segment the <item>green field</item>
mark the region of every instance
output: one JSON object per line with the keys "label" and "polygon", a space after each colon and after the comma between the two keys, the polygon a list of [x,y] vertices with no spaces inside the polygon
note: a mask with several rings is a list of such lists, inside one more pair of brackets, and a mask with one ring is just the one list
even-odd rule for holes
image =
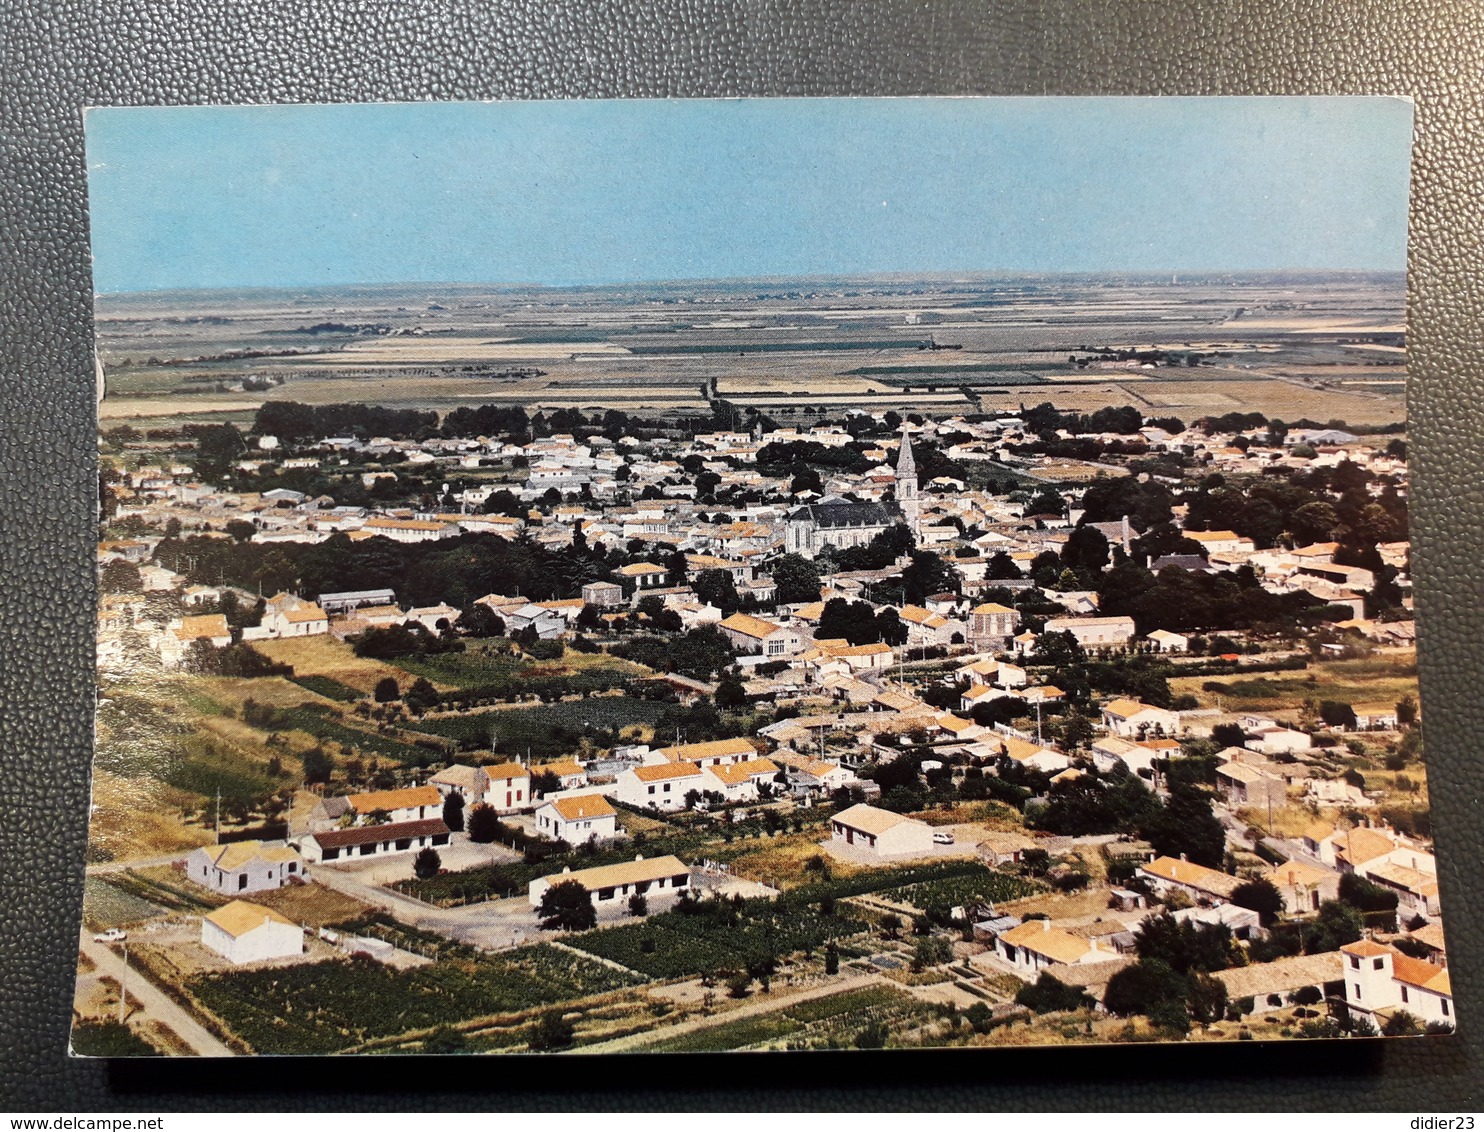
{"label": "green field", "polygon": [[568,939],[570,945],[654,977],[664,979],[741,970],[765,956],[781,957],[803,950],[819,950],[828,940],[857,933],[865,926],[842,909],[828,917],[814,907],[795,901],[751,900],[738,906],[726,901],[705,901],[690,909],[654,914],[638,922],[594,931]]}
{"label": "green field", "polygon": [[868,1024],[899,1024],[917,1017],[930,1017],[933,1011],[904,992],[886,986],[874,986],[818,998],[766,1014],[754,1016],[659,1040],[637,1047],[637,1052],[717,1052],[761,1046],[776,1048],[783,1042],[785,1048],[835,1048],[853,1045],[853,1040]]}
{"label": "green field", "polygon": [[542,944],[485,958],[447,960],[409,970],[394,970],[367,959],[336,960],[285,968],[207,974],[191,980],[189,990],[259,1054],[321,1054],[337,1052],[374,1040],[483,1017],[505,1015],[636,985],[643,981]]}
{"label": "green field", "polygon": [[951,908],[975,901],[1001,902],[1019,899],[1041,891],[1041,886],[1020,878],[996,872],[987,872],[982,875],[967,875],[920,882],[880,891],[879,895],[886,899],[909,904],[924,910],[935,907]]}
{"label": "green field", "polygon": [[163,914],[166,909],[136,893],[122,889],[100,877],[90,876],[85,879],[83,910],[84,924],[93,932],[131,924]]}
{"label": "green field", "polygon": [[497,710],[417,721],[406,725],[411,729],[455,740],[470,747],[486,746],[495,738],[499,750],[521,755],[552,756],[570,753],[585,733],[592,730],[652,724],[664,710],[664,704],[627,697],[592,697],[592,698],[537,707]]}

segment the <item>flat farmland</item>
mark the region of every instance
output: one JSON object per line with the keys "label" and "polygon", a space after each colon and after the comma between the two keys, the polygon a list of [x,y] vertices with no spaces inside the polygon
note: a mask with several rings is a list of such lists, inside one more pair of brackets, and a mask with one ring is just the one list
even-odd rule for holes
{"label": "flat farmland", "polygon": [[[318,289],[301,293],[210,292],[100,298],[98,337],[108,390],[100,419],[146,426],[248,419],[263,401],[356,402],[442,411],[477,403],[677,415],[706,413],[713,396],[783,415],[911,406],[944,412],[993,411],[1045,400],[1077,412],[1119,403],[1190,418],[1240,409],[1282,417],[1385,425],[1404,419],[1403,293],[1399,276],[1293,275],[1167,278],[980,276],[953,278],[886,276],[844,280],[707,281],[567,289],[458,285]],[[1108,352],[1163,349],[1177,362],[1198,353],[1202,364],[1130,369]]]}

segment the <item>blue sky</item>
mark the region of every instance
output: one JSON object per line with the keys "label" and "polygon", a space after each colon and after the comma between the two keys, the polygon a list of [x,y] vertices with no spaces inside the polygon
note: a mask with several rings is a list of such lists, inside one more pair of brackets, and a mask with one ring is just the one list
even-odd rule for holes
{"label": "blue sky", "polygon": [[1274,98],[813,99],[717,101],[580,101],[233,107],[143,107],[90,109],[86,121],[96,291],[100,293],[159,289],[436,281],[571,284],[680,279],[894,272],[1344,269],[1400,270],[1404,268],[1411,105],[1395,98]]}

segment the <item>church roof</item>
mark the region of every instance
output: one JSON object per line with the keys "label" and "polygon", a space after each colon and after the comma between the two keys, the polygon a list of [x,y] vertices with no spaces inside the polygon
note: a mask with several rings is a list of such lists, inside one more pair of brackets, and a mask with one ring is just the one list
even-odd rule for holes
{"label": "church roof", "polygon": [[823,502],[802,506],[789,513],[787,518],[791,521],[809,521],[822,528],[872,526],[887,526],[896,520],[895,508],[874,503]]}

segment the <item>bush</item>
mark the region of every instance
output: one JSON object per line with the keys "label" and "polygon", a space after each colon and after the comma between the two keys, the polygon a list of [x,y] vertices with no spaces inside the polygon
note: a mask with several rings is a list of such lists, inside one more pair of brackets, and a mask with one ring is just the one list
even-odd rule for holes
{"label": "bush", "polygon": [[1016,993],[1015,1000],[1017,1004],[1025,1006],[1038,1014],[1079,1009],[1088,1003],[1084,987],[1065,984],[1043,971],[1035,984],[1023,987]]}
{"label": "bush", "polygon": [[553,1011],[543,1015],[532,1027],[527,1043],[532,1050],[543,1051],[563,1048],[572,1044],[575,1034],[573,1024],[565,1018],[560,1011]]}
{"label": "bush", "polygon": [[437,875],[441,867],[441,858],[437,851],[430,847],[425,847],[418,852],[414,859],[413,866],[414,875],[421,879],[428,879]]}

